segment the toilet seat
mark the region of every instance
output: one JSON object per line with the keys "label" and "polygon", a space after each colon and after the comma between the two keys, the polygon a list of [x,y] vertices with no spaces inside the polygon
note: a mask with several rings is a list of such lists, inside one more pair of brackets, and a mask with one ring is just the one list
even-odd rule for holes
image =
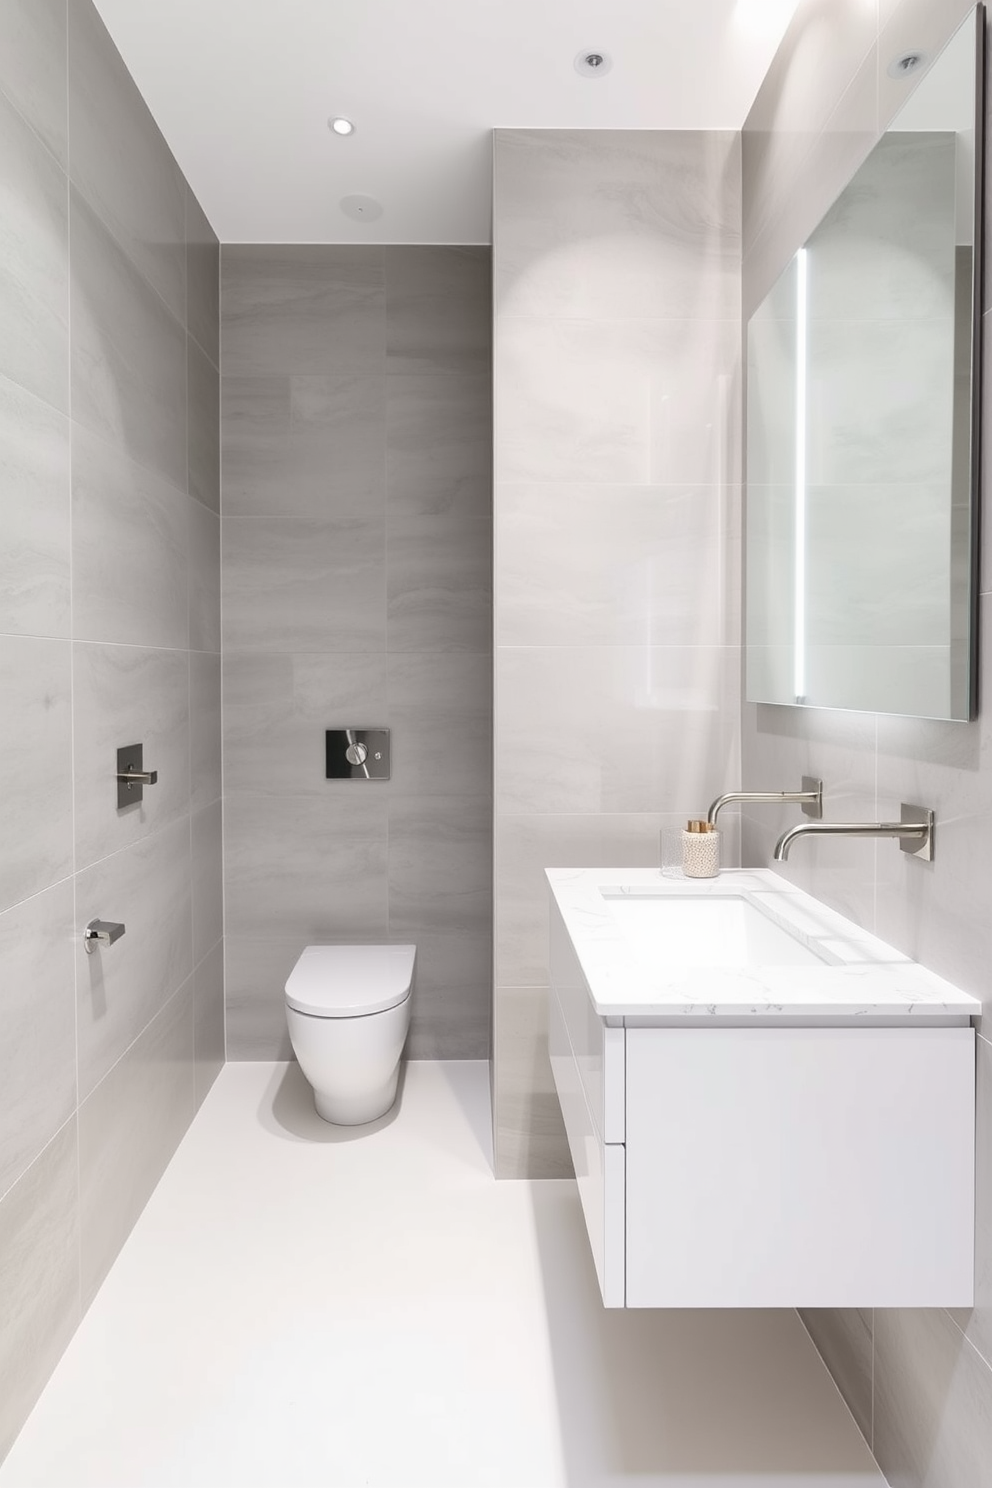
{"label": "toilet seat", "polygon": [[296,1011],[325,1019],[360,1017],[386,1011],[399,1005],[409,996],[412,984],[416,947],[412,945],[338,945],[306,947],[286,982],[285,991],[287,1005]]}

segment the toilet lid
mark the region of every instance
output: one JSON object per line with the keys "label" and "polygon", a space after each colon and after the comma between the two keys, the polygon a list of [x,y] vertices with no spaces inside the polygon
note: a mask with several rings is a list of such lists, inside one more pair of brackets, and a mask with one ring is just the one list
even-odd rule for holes
{"label": "toilet lid", "polygon": [[285,985],[287,1006],[301,1012],[326,1018],[362,1016],[384,1011],[400,1004],[409,994],[412,982],[416,950],[415,945],[337,945],[305,947]]}

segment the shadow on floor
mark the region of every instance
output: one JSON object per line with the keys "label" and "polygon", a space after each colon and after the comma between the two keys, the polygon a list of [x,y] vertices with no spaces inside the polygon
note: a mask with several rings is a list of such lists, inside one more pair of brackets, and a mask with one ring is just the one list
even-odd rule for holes
{"label": "shadow on floor", "polygon": [[562,1443],[570,1488],[600,1488],[626,1483],[648,1484],[775,1483],[780,1488],[815,1482],[822,1488],[882,1488],[883,1483],[860,1436],[793,1311],[605,1309],[602,1303],[577,1192],[571,1183],[533,1182],[534,1223],[540,1254]]}
{"label": "shadow on floor", "polygon": [[294,1061],[277,1067],[258,1109],[259,1120],[264,1129],[285,1140],[311,1143],[338,1144],[358,1141],[391,1125],[401,1113],[405,1080],[405,1066],[401,1066],[396,1102],[386,1114],[375,1121],[352,1127],[336,1125],[323,1120],[315,1110],[312,1089],[302,1073],[298,1064]]}

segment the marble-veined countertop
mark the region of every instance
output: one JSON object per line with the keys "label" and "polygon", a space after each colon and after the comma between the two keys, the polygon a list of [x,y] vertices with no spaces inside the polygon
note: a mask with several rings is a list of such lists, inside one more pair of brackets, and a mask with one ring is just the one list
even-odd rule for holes
{"label": "marble-veined countertop", "polygon": [[[981,1014],[980,1002],[768,870],[724,870],[713,880],[666,879],[658,869],[550,869],[546,875],[598,1016],[639,1020],[789,1021],[959,1023]],[[677,966],[667,972],[654,957],[646,960],[611,910],[609,896],[722,896],[738,894],[823,960],[815,965]]]}

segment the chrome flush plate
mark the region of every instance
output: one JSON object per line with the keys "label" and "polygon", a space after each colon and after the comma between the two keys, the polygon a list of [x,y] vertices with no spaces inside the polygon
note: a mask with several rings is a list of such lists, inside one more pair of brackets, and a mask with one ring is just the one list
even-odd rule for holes
{"label": "chrome flush plate", "polygon": [[326,730],[326,757],[325,774],[326,779],[385,780],[390,779],[390,730],[383,728],[347,728]]}

